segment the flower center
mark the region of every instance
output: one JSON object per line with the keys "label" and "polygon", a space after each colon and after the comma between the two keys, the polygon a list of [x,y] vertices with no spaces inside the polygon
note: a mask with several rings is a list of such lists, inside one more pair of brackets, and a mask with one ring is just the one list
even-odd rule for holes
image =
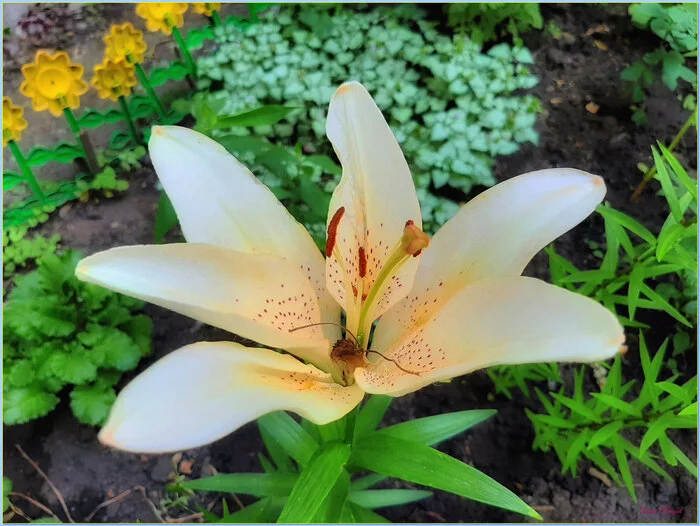
{"label": "flower center", "polygon": [[[381,300],[383,294],[399,270],[408,260],[419,255],[429,244],[429,237],[410,220],[405,223],[402,235],[378,271],[369,289],[359,290],[352,284],[352,292],[359,303],[359,318],[355,318],[356,322],[351,322],[357,333],[358,347],[367,349],[369,332],[373,320],[369,318],[375,304]],[[350,278],[346,271],[336,243],[338,234],[338,229],[345,212],[344,207],[340,207],[333,215],[328,225],[327,239],[325,251],[327,257],[333,256],[340,266],[341,270]],[[360,279],[364,280],[367,274],[367,255],[365,247],[358,247],[358,259],[357,271]]]}
{"label": "flower center", "polygon": [[71,77],[64,69],[49,67],[42,70],[37,77],[37,83],[40,94],[48,99],[55,100],[65,96],[68,92],[72,83]]}

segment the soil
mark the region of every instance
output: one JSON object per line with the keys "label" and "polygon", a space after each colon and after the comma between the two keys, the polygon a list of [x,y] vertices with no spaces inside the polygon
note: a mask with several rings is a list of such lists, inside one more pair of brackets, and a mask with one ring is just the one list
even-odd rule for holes
{"label": "soil", "polygon": [[[563,33],[556,39],[547,31],[529,33],[524,39],[538,60],[534,69],[541,81],[535,90],[545,108],[537,127],[542,135],[539,146],[528,146],[513,156],[498,159],[495,172],[499,180],[544,167],[570,166],[605,176],[611,205],[635,216],[650,229],[658,230],[667,213],[651,185],[636,204],[628,199],[641,178],[636,163],[649,161],[649,147],[658,139],[668,144],[687,117],[675,95],[660,85],[649,99],[649,124],[639,129],[630,120],[630,101],[619,78],[620,71],[657,45],[655,38],[632,27],[624,5],[541,5],[545,21],[553,20]],[[672,483],[632,464],[638,500],[635,504],[624,487],[608,487],[581,465],[579,478],[563,475],[555,455],[532,451],[533,429],[522,408],[537,405],[517,393],[513,400],[492,396],[493,386],[484,372],[477,372],[445,384],[434,385],[394,401],[385,424],[389,424],[443,412],[482,408],[498,409],[498,415],[463,435],[440,445],[440,449],[478,468],[521,496],[549,522],[697,522],[696,480],[681,469],[671,469]],[[64,497],[74,520],[83,521],[101,503],[135,486],[144,487],[97,511],[93,522],[153,522],[158,520],[146,498],[158,506],[165,495],[165,484],[174,472],[172,456],[142,456],[108,450],[97,443],[95,429],[76,423],[65,400],[56,411],[44,418],[25,425],[4,428],[4,474],[13,481],[15,490],[44,502],[66,519],[52,490],[14,447],[18,444],[39,464]],[[91,253],[115,246],[153,242],[152,228],[158,195],[152,170],[144,169],[128,176],[131,186],[124,196],[103,202],[73,203],[44,225],[44,233],[61,233],[63,246]],[[380,512],[395,522],[523,522],[523,517],[437,491],[433,497],[416,504],[386,509]],[[263,447],[254,423],[211,445],[184,452],[183,459],[193,461],[191,477],[220,472],[260,472],[256,454]],[[143,363],[143,367],[176,348],[195,341],[232,339],[230,335],[151,305],[146,310],[154,319],[154,355]],[[581,267],[593,265],[587,242],[602,240],[602,221],[594,216],[556,242],[558,251]],[[689,430],[673,435],[674,442],[696,462],[697,434]],[[696,146],[690,133],[676,150],[687,166],[696,171]],[[659,316],[647,336],[653,342],[660,342],[672,332],[673,324]],[[540,253],[525,272],[529,275],[547,278],[547,259]],[[630,351],[625,357],[625,375],[638,370],[634,335],[629,335]],[[16,502],[31,518],[43,515],[24,501]],[[215,495],[201,495],[195,501],[205,506],[215,501]],[[688,374],[693,375],[697,365],[693,358],[683,363]],[[585,109],[590,101],[600,107],[594,115]],[[170,514],[175,517],[189,513],[172,507]]]}

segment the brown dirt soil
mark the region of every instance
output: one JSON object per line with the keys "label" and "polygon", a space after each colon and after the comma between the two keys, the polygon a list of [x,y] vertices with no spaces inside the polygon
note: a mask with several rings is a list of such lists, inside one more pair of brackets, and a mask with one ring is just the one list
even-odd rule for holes
{"label": "brown dirt soil", "polygon": [[[628,199],[641,176],[635,164],[648,161],[649,147],[657,139],[668,143],[687,117],[672,93],[660,86],[649,100],[649,125],[639,129],[630,122],[629,97],[623,93],[619,71],[657,45],[651,35],[632,28],[624,5],[541,5],[546,20],[553,19],[564,33],[558,40],[545,32],[527,34],[526,43],[536,54],[535,73],[542,79],[535,91],[541,97],[545,111],[539,123],[541,145],[527,147],[514,156],[499,159],[495,171],[500,181],[531,170],[565,165],[604,175],[608,188],[608,198],[613,205],[633,215],[652,230],[658,229],[667,212],[652,185],[635,205]],[[440,449],[478,468],[520,495],[550,522],[697,522],[696,480],[680,469],[671,470],[673,483],[633,465],[638,501],[634,503],[624,487],[608,487],[588,473],[588,466],[583,464],[579,478],[560,475],[561,468],[553,454],[534,453],[530,447],[535,434],[522,408],[537,405],[517,394],[513,400],[492,396],[493,387],[485,373],[477,372],[445,384],[434,385],[395,401],[386,418],[388,424],[443,412],[482,408],[498,409],[497,417],[442,445]],[[134,486],[144,486],[146,495],[157,507],[173,470],[171,456],[140,456],[105,449],[96,440],[96,430],[76,423],[65,400],[54,413],[35,422],[4,428],[4,473],[19,491],[46,503],[65,519],[50,488],[14,449],[17,443],[39,464],[62,493],[75,520],[84,520],[100,503]],[[131,187],[122,197],[97,203],[74,203],[43,226],[44,233],[61,233],[64,246],[91,253],[114,246],[153,242],[152,228],[158,195],[154,172],[146,169],[130,175]],[[381,513],[396,522],[523,522],[523,517],[437,491],[433,498],[414,504],[385,510]],[[211,445],[184,452],[184,458],[193,461],[192,477],[210,474],[213,468],[221,472],[260,471],[256,454],[263,447],[254,423]],[[230,335],[151,305],[146,309],[155,322],[154,353],[141,368],[176,348],[200,340],[231,339]],[[594,264],[585,241],[602,239],[602,221],[594,216],[557,242],[558,251],[583,267]],[[152,522],[158,520],[143,494],[135,492],[96,513],[94,522]],[[697,441],[695,431],[679,432],[672,438],[695,462]],[[692,137],[685,139],[677,151],[691,169],[696,170],[696,147]],[[660,342],[674,329],[661,315],[647,335],[651,342]],[[530,275],[547,278],[547,259],[540,253],[526,271]],[[633,335],[630,352],[625,359],[625,374],[633,374],[638,368]],[[195,501],[205,506],[215,501],[215,495],[200,495]],[[34,518],[42,514],[22,501],[18,504]],[[589,114],[584,106],[591,101],[601,106],[597,114]],[[696,363],[692,358],[685,365],[689,374],[694,374]],[[595,47],[594,40],[602,42],[606,50]],[[598,27],[600,31],[587,36],[587,30]],[[173,509],[172,516],[187,514]]]}

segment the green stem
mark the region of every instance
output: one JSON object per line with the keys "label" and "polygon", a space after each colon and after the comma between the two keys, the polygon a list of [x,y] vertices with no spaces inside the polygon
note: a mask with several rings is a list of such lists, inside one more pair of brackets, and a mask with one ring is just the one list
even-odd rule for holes
{"label": "green stem", "polygon": [[211,18],[215,27],[217,26],[221,26],[224,24],[223,23],[217,11],[213,11],[212,14]]}
{"label": "green stem", "polygon": [[189,70],[193,80],[197,78],[197,69],[196,64],[193,58],[188,49],[184,39],[181,33],[177,27],[173,26],[172,31],[173,31],[173,35],[187,64]]}
{"label": "green stem", "polygon": [[[695,123],[697,116],[697,107],[691,114],[672,141],[668,148],[669,152],[673,152],[689,129]],[[630,200],[635,202],[641,193],[653,178],[657,170],[656,165],[654,165],[645,172],[643,180],[635,190]]]}
{"label": "green stem", "polygon": [[128,125],[130,133],[132,137],[136,144],[141,144],[142,140],[134,122],[126,100],[124,96],[119,96],[118,100],[120,104],[122,112]]}
{"label": "green stem", "polygon": [[135,70],[137,77],[151,99],[155,106],[160,119],[164,120],[166,117],[166,111],[158,96],[151,85],[143,68],[139,63],[134,63]]}
{"label": "green stem", "polygon": [[13,140],[9,140],[8,143],[10,150],[18,164],[22,173],[35,196],[39,201],[43,201],[46,197],[22,152],[17,143]]}
{"label": "green stem", "polygon": [[66,119],[82,150],[84,159],[85,159],[88,170],[94,175],[98,171],[98,167],[91,144],[88,144],[88,140],[81,130],[73,111],[69,108],[64,108],[63,112]]}

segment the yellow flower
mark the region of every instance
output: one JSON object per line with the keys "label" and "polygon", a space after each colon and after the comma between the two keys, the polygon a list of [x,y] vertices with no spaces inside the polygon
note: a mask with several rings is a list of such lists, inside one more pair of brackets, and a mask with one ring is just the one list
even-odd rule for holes
{"label": "yellow flower", "polygon": [[118,60],[112,60],[105,58],[102,64],[96,66],[94,70],[95,74],[92,80],[92,84],[97,90],[100,98],[117,101],[120,96],[128,96],[131,92],[131,88],[136,85],[137,81],[135,75],[134,66],[122,59]]}
{"label": "yellow flower", "polygon": [[183,14],[188,10],[188,3],[175,3],[170,2],[166,3],[141,3],[137,5],[136,11],[137,15],[145,19],[148,31],[161,31],[170,36],[173,27],[180,27],[184,25],[184,19]]}
{"label": "yellow flower", "polygon": [[[149,145],[151,161],[178,215],[187,243],[121,247],[87,257],[77,265],[78,278],[164,307],[289,354],[227,342],[200,342],[176,350],[139,375],[121,392],[99,437],[102,442],[124,450],[153,453],[181,450],[204,445],[271,411],[290,410],[320,425],[339,419],[359,404],[365,393],[401,396],[431,384],[494,365],[563,361],[602,361],[615,355],[625,340],[622,327],[611,312],[589,298],[520,274],[530,259],[544,247],[588,216],[605,195],[605,184],[600,177],[573,169],[559,168],[528,173],[494,186],[467,204],[430,239],[421,230],[421,213],[410,170],[386,120],[364,87],[355,82],[342,85],[331,100],[326,131],[343,168],[342,178],[330,201],[326,260],[305,228],[292,217],[272,193],[220,145],[199,133],[175,126],[153,127]],[[346,337],[339,330],[341,308],[345,311]]]}
{"label": "yellow flower", "polygon": [[111,25],[110,34],[104,37],[104,41],[107,47],[105,53],[107,58],[115,60],[123,59],[132,64],[143,62],[145,53],[147,46],[143,39],[143,32],[134,28],[131,23],[126,23],[119,25]]}
{"label": "yellow flower", "polygon": [[27,127],[27,123],[23,116],[23,108],[13,105],[11,101],[8,97],[3,97],[3,112],[2,116],[3,126],[3,147],[6,146],[9,140],[17,141],[21,141],[21,131]]}
{"label": "yellow flower", "polygon": [[205,15],[210,18],[214,12],[221,10],[221,3],[193,3],[194,9],[196,13]]}
{"label": "yellow flower", "polygon": [[22,66],[22,70],[25,80],[20,87],[20,93],[32,99],[32,106],[35,111],[42,111],[48,109],[54,116],[60,116],[64,108],[76,109],[80,106],[79,96],[87,92],[89,86],[82,79],[84,71],[83,65],[72,63],[66,52],[58,52],[52,55],[44,51],[38,51],[34,63]]}

